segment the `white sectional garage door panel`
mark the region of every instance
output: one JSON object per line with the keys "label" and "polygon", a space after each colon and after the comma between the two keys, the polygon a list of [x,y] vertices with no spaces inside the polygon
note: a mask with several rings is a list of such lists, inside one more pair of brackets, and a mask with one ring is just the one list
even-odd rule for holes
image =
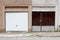
{"label": "white sectional garage door panel", "polygon": [[28,12],[6,12],[6,31],[28,31]]}

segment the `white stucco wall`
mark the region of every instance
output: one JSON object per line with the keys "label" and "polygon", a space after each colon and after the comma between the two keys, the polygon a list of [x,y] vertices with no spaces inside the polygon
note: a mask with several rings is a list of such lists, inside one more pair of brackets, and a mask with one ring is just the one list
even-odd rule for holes
{"label": "white stucco wall", "polygon": [[58,0],[57,6],[57,10],[58,18],[58,25],[60,25],[60,0]]}
{"label": "white stucco wall", "polygon": [[38,5],[43,6],[51,6],[56,5],[57,1],[58,0],[32,0],[32,4],[33,6],[37,5],[40,6]]}

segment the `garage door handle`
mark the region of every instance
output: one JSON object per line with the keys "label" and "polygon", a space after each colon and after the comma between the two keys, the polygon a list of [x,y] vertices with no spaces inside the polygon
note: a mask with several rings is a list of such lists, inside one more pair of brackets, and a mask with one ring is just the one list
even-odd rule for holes
{"label": "garage door handle", "polygon": [[40,22],[42,21],[41,19]]}
{"label": "garage door handle", "polygon": [[18,25],[15,26],[18,27]]}

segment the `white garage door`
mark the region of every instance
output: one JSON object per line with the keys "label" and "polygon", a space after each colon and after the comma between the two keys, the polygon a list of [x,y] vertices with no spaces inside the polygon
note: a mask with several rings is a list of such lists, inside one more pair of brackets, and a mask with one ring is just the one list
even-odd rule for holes
{"label": "white garage door", "polygon": [[6,31],[28,31],[28,12],[6,12]]}

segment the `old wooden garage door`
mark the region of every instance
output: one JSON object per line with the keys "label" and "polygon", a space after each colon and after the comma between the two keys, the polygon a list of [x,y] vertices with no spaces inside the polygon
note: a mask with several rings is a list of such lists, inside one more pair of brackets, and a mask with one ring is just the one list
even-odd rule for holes
{"label": "old wooden garage door", "polygon": [[55,22],[55,12],[32,12],[32,31],[50,31],[54,30]]}

